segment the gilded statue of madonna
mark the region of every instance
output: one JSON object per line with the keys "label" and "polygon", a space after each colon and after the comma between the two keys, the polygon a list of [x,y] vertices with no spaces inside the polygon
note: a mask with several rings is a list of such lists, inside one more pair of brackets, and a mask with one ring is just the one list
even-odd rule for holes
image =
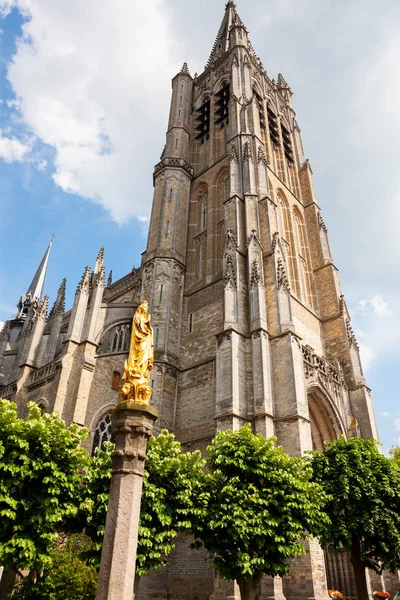
{"label": "gilded statue of madonna", "polygon": [[129,356],[125,363],[124,375],[119,389],[120,402],[133,402],[141,404],[148,404],[152,393],[152,389],[150,383],[150,372],[153,367],[154,360],[153,337],[153,332],[151,324],[151,316],[148,312],[148,302],[145,300],[141,300],[134,316],[133,320],[131,342]]}

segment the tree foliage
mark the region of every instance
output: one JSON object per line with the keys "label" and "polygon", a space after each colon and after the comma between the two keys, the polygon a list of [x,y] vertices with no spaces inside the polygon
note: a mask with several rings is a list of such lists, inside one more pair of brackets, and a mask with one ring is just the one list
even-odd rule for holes
{"label": "tree foliage", "polygon": [[98,577],[97,570],[94,566],[89,566],[79,557],[83,552],[87,552],[90,548],[92,542],[85,536],[81,534],[69,536],[59,536],[49,553],[49,560],[40,577],[35,581],[28,577],[21,580],[14,590],[12,596],[12,600],[66,600],[66,596],[70,600],[94,600],[96,595]]}
{"label": "tree foliage", "polygon": [[390,459],[381,454],[374,439],[351,438],[347,440],[343,437],[327,444],[325,452],[313,452],[311,460],[314,480],[322,485],[331,496],[326,509],[332,523],[324,530],[320,541],[330,550],[337,553],[341,547],[350,552],[353,545],[357,545],[360,559],[365,566],[379,573],[384,569],[395,571],[400,568],[400,475]]}
{"label": "tree foliage", "polygon": [[365,566],[379,573],[384,569],[394,572],[400,568],[400,472],[391,460],[382,455],[373,439],[351,438],[347,440],[343,437],[326,444],[325,452],[312,452],[311,459],[314,481],[322,485],[330,496],[326,511],[332,523],[321,533],[321,543],[335,554],[342,548],[350,552],[355,574],[359,597],[366,597]]}
{"label": "tree foliage", "polygon": [[395,465],[399,468],[400,468],[400,447],[395,447],[390,450],[390,455],[393,460]]}
{"label": "tree foliage", "polygon": [[[152,437],[148,443],[141,506],[136,568],[137,575],[142,576],[151,569],[167,564],[167,558],[174,546],[174,540],[180,531],[190,530],[192,516],[196,511],[195,499],[200,493],[204,462],[199,451],[192,453],[182,453],[180,443],[176,441],[174,435],[164,430],[156,437]],[[86,532],[94,541],[96,552],[92,558],[99,563],[107,509],[111,471],[111,457],[114,445],[110,443],[97,453],[88,472],[87,493],[84,518],[86,524]]]}
{"label": "tree foliage", "polygon": [[275,438],[265,439],[261,434],[253,435],[249,424],[236,431],[218,432],[211,445],[207,448],[209,473],[206,477],[201,502],[201,512],[194,524],[194,532],[199,544],[204,546],[214,556],[213,565],[224,579],[236,579],[239,584],[244,584],[263,573],[271,576],[284,575],[289,572],[288,559],[305,553],[304,547],[299,540],[317,533],[327,520],[323,508],[327,498],[322,488],[311,481],[312,471],[301,458],[289,457],[282,448],[275,446]]}
{"label": "tree foliage", "polygon": [[75,425],[68,427],[55,413],[42,415],[39,407],[34,403],[28,403],[29,414],[26,420],[18,417],[15,403],[0,399],[0,564],[15,571],[28,570],[37,576],[51,562],[50,553],[53,544],[57,538],[57,532],[63,529],[66,522],[77,515],[81,499],[82,470],[89,462],[88,453],[79,445],[86,435],[86,431]]}

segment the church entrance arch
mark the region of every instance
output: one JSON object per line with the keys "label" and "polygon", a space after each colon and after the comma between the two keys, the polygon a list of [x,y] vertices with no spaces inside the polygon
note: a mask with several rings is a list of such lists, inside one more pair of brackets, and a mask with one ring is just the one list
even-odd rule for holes
{"label": "church entrance arch", "polygon": [[[313,450],[324,451],[324,442],[329,442],[335,440],[341,435],[346,435],[346,431],[341,417],[333,401],[326,392],[317,386],[312,386],[307,392]],[[355,586],[353,571],[350,560],[350,556],[347,552],[341,551],[336,557],[325,550],[325,565],[328,589],[335,589],[342,592],[346,600],[355,600],[357,596]]]}

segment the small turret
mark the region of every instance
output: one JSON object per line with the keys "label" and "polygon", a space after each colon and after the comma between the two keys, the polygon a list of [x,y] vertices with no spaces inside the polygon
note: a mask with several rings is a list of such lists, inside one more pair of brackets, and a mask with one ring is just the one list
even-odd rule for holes
{"label": "small turret", "polygon": [[94,342],[97,332],[97,327],[96,327],[104,291],[105,283],[104,249],[104,247],[102,247],[99,252],[96,261],[92,277],[92,281],[89,304],[89,308],[84,329],[83,339],[92,342]]}
{"label": "small turret", "polygon": [[46,295],[42,301],[34,300],[30,306],[26,315],[26,319],[20,335],[18,356],[15,365],[16,370],[25,365],[32,367],[38,367],[38,361],[39,347],[42,340],[43,332],[45,327],[48,309],[48,296]]}
{"label": "small turret", "polygon": [[89,297],[90,289],[90,281],[91,267],[87,266],[79,283],[76,290],[74,303],[71,314],[67,335],[67,339],[70,339],[75,342],[79,343],[81,340]]}
{"label": "small turret", "polygon": [[39,367],[54,360],[57,349],[59,343],[60,333],[64,316],[65,308],[66,278],[64,278],[59,288],[55,302],[49,314],[45,328],[38,359]]}

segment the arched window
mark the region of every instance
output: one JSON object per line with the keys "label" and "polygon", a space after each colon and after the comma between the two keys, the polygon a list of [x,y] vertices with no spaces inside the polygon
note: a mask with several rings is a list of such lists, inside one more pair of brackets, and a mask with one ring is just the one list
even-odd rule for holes
{"label": "arched window", "polygon": [[289,205],[286,199],[281,192],[278,192],[278,217],[279,231],[285,247],[289,266],[290,280],[292,290],[297,296],[301,296],[300,284],[299,279],[295,244],[294,240],[292,222]]}
{"label": "arched window", "polygon": [[295,238],[298,261],[298,265],[301,293],[301,297],[310,307],[314,307],[315,303],[315,299],[313,291],[313,275],[311,271],[309,251],[304,220],[302,216],[296,208],[293,211],[293,218],[295,226]]}
{"label": "arched window", "polygon": [[111,326],[103,332],[97,350],[97,354],[103,354],[129,351],[131,326],[131,322],[126,323],[122,323]]}
{"label": "arched window", "polygon": [[96,448],[101,448],[103,444],[111,439],[111,415],[112,414],[108,413],[102,417],[97,426],[95,431],[93,444],[92,451],[92,455],[94,455]]}

